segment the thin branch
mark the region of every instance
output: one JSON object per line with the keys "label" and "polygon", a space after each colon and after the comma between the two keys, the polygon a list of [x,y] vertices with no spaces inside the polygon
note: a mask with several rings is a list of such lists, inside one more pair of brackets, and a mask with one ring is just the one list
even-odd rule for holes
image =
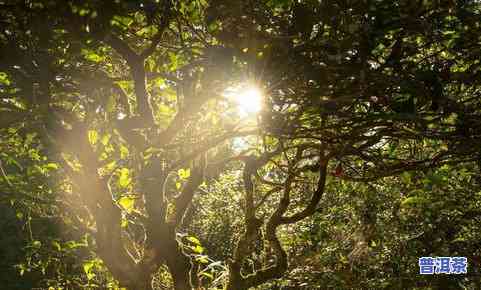
{"label": "thin branch", "polygon": [[257,130],[252,130],[250,131],[236,131],[228,132],[215,138],[211,138],[204,142],[196,145],[197,149],[192,151],[191,153],[185,155],[185,157],[173,163],[168,169],[169,172],[177,169],[186,163],[187,163],[203,153],[223,142],[229,139],[236,137],[241,137],[245,136],[254,135],[257,133]]}
{"label": "thin branch", "polygon": [[279,191],[280,187],[275,187],[271,189],[270,189],[255,206],[255,210],[256,210],[261,206],[262,206],[267,199],[275,193]]}
{"label": "thin branch", "polygon": [[5,170],[3,167],[2,161],[0,158],[0,172],[4,180],[6,181],[7,185],[13,189],[14,187],[12,183],[11,183]]}

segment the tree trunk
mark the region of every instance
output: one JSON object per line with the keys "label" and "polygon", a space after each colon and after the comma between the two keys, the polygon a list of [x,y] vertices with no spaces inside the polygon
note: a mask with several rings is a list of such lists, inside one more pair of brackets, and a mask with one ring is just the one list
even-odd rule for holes
{"label": "tree trunk", "polygon": [[147,280],[143,280],[139,281],[134,285],[128,288],[128,290],[153,290],[152,286],[151,279],[145,279]]}
{"label": "tree trunk", "polygon": [[244,285],[241,275],[241,266],[236,262],[232,262],[229,266],[229,275],[228,284],[226,289],[229,290],[245,290],[246,288]]}
{"label": "tree trunk", "polygon": [[174,290],[192,290],[192,286],[190,282],[190,270],[191,266],[189,258],[184,255],[177,246],[176,251],[169,252],[167,259],[167,265],[169,269],[173,279],[174,285]]}
{"label": "tree trunk", "polygon": [[189,258],[183,252],[181,247],[176,239],[175,226],[168,226],[160,230],[163,232],[163,243],[158,247],[162,246],[162,255],[173,279],[174,285],[174,290],[192,290],[193,288],[190,281],[191,262]]}

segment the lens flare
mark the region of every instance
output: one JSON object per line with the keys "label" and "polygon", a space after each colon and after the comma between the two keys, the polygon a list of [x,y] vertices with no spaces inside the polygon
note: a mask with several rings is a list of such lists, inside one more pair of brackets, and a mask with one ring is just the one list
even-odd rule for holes
{"label": "lens flare", "polygon": [[234,101],[238,106],[239,110],[242,115],[248,115],[257,113],[261,110],[262,104],[262,92],[258,88],[251,86],[241,88],[233,94]]}

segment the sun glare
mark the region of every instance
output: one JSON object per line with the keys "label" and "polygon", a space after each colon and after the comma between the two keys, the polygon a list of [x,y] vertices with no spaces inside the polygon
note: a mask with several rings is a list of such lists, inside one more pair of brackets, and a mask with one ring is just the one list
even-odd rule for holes
{"label": "sun glare", "polygon": [[242,87],[228,89],[226,96],[234,102],[237,106],[240,114],[246,116],[244,115],[249,115],[257,113],[261,110],[262,102],[263,97],[260,89],[256,87],[252,86],[240,86]]}

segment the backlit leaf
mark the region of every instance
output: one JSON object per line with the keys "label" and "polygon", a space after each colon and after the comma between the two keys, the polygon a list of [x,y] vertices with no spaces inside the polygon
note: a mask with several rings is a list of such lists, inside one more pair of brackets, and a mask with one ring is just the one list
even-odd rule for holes
{"label": "backlit leaf", "polygon": [[131,197],[121,197],[118,202],[120,206],[128,212],[132,212],[134,208],[135,200]]}
{"label": "backlit leaf", "polygon": [[120,187],[124,188],[128,186],[131,182],[130,174],[129,169],[125,168],[123,168],[120,170],[119,183]]}
{"label": "backlit leaf", "polygon": [[91,145],[95,145],[97,143],[98,139],[98,135],[97,131],[93,130],[89,130],[88,133],[88,138],[89,142]]}

